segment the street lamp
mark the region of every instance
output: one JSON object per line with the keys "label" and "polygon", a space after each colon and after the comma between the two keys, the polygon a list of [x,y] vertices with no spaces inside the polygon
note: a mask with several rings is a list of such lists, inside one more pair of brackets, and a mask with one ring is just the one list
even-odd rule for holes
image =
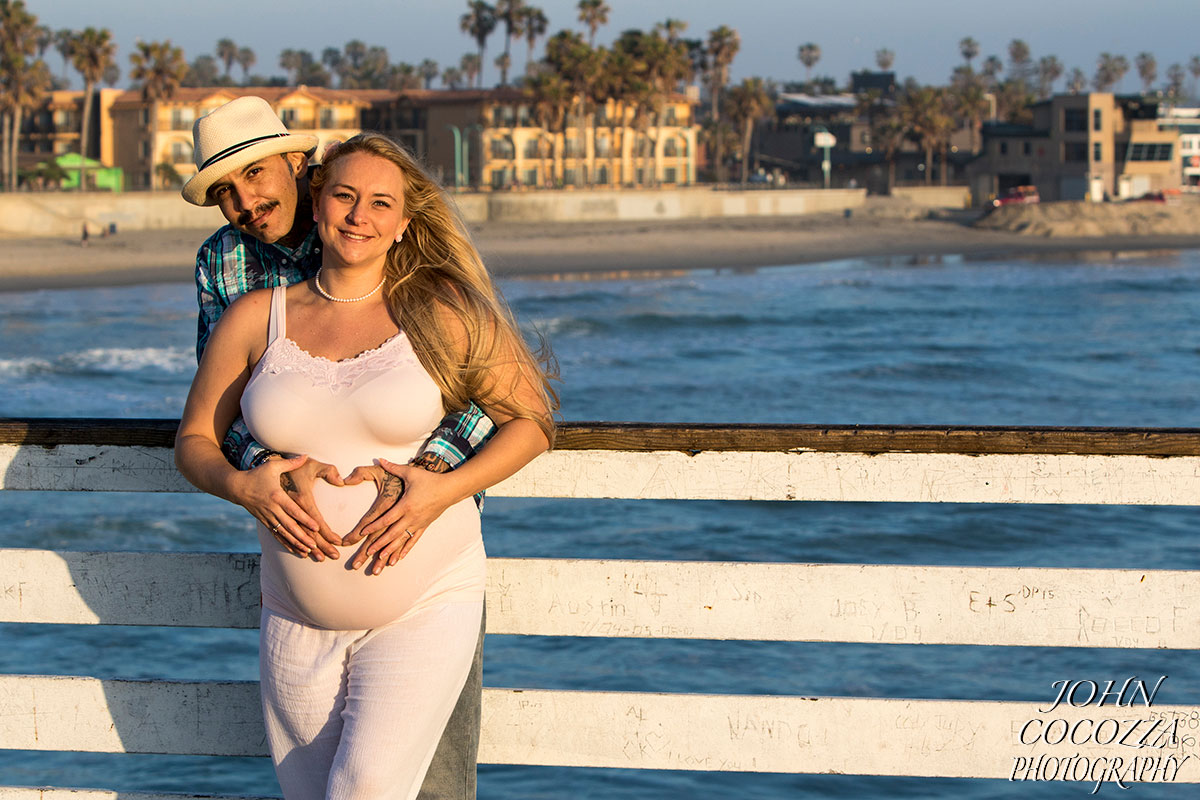
{"label": "street lamp", "polygon": [[822,165],[822,169],[824,178],[824,189],[830,189],[831,158],[830,151],[836,144],[836,137],[823,126],[816,126],[814,130],[814,145],[824,150]]}

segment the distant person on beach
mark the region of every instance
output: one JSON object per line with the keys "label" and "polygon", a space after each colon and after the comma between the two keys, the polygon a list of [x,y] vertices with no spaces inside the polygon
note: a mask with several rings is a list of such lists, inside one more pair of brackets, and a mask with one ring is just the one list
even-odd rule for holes
{"label": "distant person on beach", "polygon": [[[317,145],[316,137],[290,134],[266,101],[255,96],[236,99],[195,122],[194,147],[198,172],[183,188],[183,198],[198,206],[218,205],[229,223],[207,239],[198,251],[196,276],[200,308],[197,351],[201,357],[220,317],[235,299],[251,290],[310,281],[320,266],[322,249],[310,201],[307,164]],[[313,499],[314,482],[335,476],[332,466],[315,458],[287,458],[256,443],[240,416],[224,436],[223,450],[233,465],[256,474],[256,488],[239,499],[257,519],[275,526],[273,533],[291,551],[318,560],[339,557],[338,545],[358,543],[367,533],[390,537],[405,533],[402,517],[406,506],[396,494],[382,493],[361,522],[375,524],[373,529],[359,523],[344,539],[331,530]],[[483,624],[481,620],[469,677],[428,771],[420,797],[424,800],[472,800],[475,796],[475,769],[479,739]],[[437,472],[456,467],[472,457],[494,432],[493,423],[471,401],[464,412],[447,415],[410,465]],[[420,481],[411,482],[404,501],[419,502]],[[396,468],[402,479],[406,468]]]}
{"label": "distant person on beach", "polygon": [[[246,293],[229,308],[209,339],[188,398],[175,445],[180,472],[201,489],[246,506],[258,519],[262,558],[261,687],[268,742],[286,800],[415,798],[472,665],[482,618],[485,559],[475,495],[520,469],[552,443],[554,397],[542,366],[525,344],[457,214],[443,192],[402,148],[379,134],[361,134],[329,152],[311,180],[311,211],[321,243],[320,266],[310,279]],[[276,494],[283,470],[300,468],[309,459],[324,464],[313,489],[316,510],[333,530],[352,532],[344,540],[364,541],[345,564],[296,556],[297,539],[282,532],[293,517],[260,496]],[[474,397],[498,427],[492,441],[462,466],[441,474],[403,465],[418,454],[448,409],[464,409]],[[222,452],[222,441],[240,411],[258,441],[284,457],[247,472],[232,466]],[[379,497],[398,498],[398,524],[363,523]],[[201,170],[206,195],[220,201],[238,188]],[[268,226],[279,207],[249,205],[249,225]],[[300,174],[300,159],[259,154],[259,161],[278,161]],[[199,149],[211,154],[209,139],[197,136]]]}
{"label": "distant person on beach", "polygon": [[87,247],[88,243],[89,235],[87,225],[85,221],[82,226],[81,239],[81,247]]}

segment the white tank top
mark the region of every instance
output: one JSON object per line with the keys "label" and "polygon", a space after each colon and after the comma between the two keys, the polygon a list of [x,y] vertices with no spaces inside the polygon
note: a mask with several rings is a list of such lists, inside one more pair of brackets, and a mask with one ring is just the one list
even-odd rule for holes
{"label": "white tank top", "polygon": [[[375,348],[338,362],[308,354],[286,335],[285,286],[273,289],[267,349],[254,369],[241,397],[241,411],[250,431],[261,445],[286,454],[305,454],[336,466],[343,478],[359,465],[369,465],[381,457],[402,465],[415,455],[443,416],[440,390],[415,356],[406,335],[402,331]],[[453,506],[431,525],[405,558],[376,577],[347,568],[361,544],[343,549],[341,558],[320,563],[290,555],[261,524],[258,533],[263,552],[262,583],[264,603],[272,610],[319,627],[343,630],[376,628],[433,602],[474,601],[482,598],[485,566],[478,512],[471,497]],[[327,523],[338,535],[348,533],[374,500],[377,488],[370,482],[351,487],[336,487],[319,480],[314,487],[314,498]]]}

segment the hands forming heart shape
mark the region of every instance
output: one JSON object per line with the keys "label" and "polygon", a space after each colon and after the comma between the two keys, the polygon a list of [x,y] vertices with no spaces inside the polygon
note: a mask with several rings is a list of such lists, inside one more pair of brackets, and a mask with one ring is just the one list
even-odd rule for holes
{"label": "hands forming heart shape", "polygon": [[[368,564],[366,574],[379,574],[387,566],[394,565],[414,547],[428,527],[456,500],[444,484],[445,478],[432,470],[412,465],[400,465],[381,459],[375,464],[357,467],[343,479],[334,466],[301,456],[290,459],[271,459],[250,473],[265,472],[261,479],[266,483],[274,477],[279,487],[255,508],[245,503],[252,513],[271,529],[277,540],[298,556],[320,561],[341,558],[338,548],[362,544],[351,561],[351,568],[357,570]],[[325,516],[332,516],[337,527],[345,529],[354,519],[354,512],[347,516],[332,509],[361,509],[366,500],[360,492],[344,493],[340,490],[369,483],[375,485],[375,498],[347,534],[334,533]],[[327,487],[338,487],[339,491],[331,492]]]}

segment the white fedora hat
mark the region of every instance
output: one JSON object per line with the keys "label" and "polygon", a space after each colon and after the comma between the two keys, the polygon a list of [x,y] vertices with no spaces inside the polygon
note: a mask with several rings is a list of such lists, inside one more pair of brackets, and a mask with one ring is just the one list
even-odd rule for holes
{"label": "white fedora hat", "polygon": [[201,206],[216,205],[207,193],[210,186],[220,178],[268,155],[299,152],[311,155],[319,143],[316,136],[290,133],[265,99],[255,96],[246,96],[231,101],[196,121],[193,127],[194,157],[198,172],[182,188],[182,196],[190,203]]}

